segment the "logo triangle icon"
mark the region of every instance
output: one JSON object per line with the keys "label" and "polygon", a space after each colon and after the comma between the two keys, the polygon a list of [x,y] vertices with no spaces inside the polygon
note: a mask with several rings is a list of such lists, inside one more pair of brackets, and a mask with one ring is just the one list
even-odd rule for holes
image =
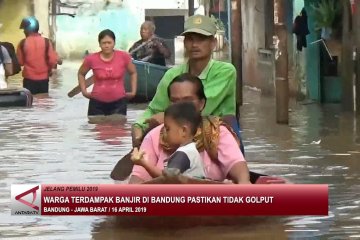
{"label": "logo triangle icon", "polygon": [[[20,202],[27,206],[28,206],[36,210],[39,210],[39,207],[33,204],[35,202],[37,194],[36,193],[36,192],[39,188],[39,186],[37,186],[35,187],[30,189],[16,196],[15,195],[15,200],[19,201]],[[33,193],[33,198],[32,202],[29,202],[21,198],[29,194],[32,193]]]}

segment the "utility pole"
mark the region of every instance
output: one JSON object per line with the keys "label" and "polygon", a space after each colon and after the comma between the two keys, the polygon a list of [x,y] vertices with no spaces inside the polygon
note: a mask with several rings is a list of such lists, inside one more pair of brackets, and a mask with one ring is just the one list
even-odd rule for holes
{"label": "utility pole", "polygon": [[275,33],[278,39],[278,47],[276,57],[276,78],[275,82],[276,92],[276,119],[277,123],[282,124],[289,124],[289,93],[288,70],[288,54],[286,20],[286,0],[275,0],[275,9],[277,13],[277,17],[275,19]]}
{"label": "utility pole", "polygon": [[51,6],[50,16],[51,16],[50,36],[50,38],[53,44],[53,47],[56,48],[56,23],[57,5],[57,0],[51,0],[50,4]]}
{"label": "utility pole", "polygon": [[353,76],[354,72],[353,57],[353,52],[352,29],[352,22],[350,1],[344,0],[340,2],[342,2],[343,13],[342,36],[342,51],[341,62],[342,96],[342,109],[346,111],[354,111]]}
{"label": "utility pole", "polygon": [[356,76],[355,80],[356,108],[356,113],[360,115],[360,0],[356,0],[355,3],[355,12],[354,14],[355,18],[354,25],[355,37],[356,57],[355,66]]}
{"label": "utility pole", "polygon": [[188,16],[190,16],[194,15],[194,0],[188,0]]}
{"label": "utility pole", "polygon": [[232,54],[231,52],[232,64],[235,66],[237,74],[236,95],[236,114],[239,121],[240,115],[239,107],[243,104],[243,95],[242,66],[242,48],[243,44],[242,31],[242,18],[241,9],[242,0],[232,0],[232,8],[231,36]]}
{"label": "utility pole", "polygon": [[265,10],[266,8],[264,15],[265,13],[265,48],[268,49],[272,48],[273,46],[274,27],[274,0],[265,0]]}

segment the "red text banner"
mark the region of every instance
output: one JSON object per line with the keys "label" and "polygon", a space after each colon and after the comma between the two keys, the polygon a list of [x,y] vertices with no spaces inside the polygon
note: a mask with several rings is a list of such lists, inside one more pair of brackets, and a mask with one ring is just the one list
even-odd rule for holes
{"label": "red text banner", "polygon": [[284,216],[293,215],[328,215],[328,185],[296,185],[292,184],[254,185],[138,185],[103,184],[96,185],[90,184],[41,184],[41,215],[108,215],[157,216],[224,215],[280,215]]}

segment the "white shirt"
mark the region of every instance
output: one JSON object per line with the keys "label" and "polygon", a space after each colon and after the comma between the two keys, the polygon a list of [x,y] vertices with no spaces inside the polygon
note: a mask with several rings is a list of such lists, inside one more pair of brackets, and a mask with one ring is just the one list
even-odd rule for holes
{"label": "white shirt", "polygon": [[190,165],[188,169],[183,172],[183,176],[184,175],[191,177],[205,178],[205,173],[202,159],[198,151],[194,142],[189,143],[189,144],[179,147],[170,158],[170,160],[172,156],[176,155],[177,152],[181,152],[185,154],[186,155],[180,154],[185,158],[184,161],[189,161]]}

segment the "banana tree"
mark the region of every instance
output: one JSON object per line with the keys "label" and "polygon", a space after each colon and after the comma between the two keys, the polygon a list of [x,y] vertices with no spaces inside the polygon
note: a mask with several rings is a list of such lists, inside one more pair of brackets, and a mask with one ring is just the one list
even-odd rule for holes
{"label": "banana tree", "polygon": [[317,3],[312,5],[313,10],[313,14],[315,21],[315,30],[321,30],[321,37],[324,39],[329,39],[331,36],[335,19],[340,14],[341,6],[338,0],[322,0]]}

